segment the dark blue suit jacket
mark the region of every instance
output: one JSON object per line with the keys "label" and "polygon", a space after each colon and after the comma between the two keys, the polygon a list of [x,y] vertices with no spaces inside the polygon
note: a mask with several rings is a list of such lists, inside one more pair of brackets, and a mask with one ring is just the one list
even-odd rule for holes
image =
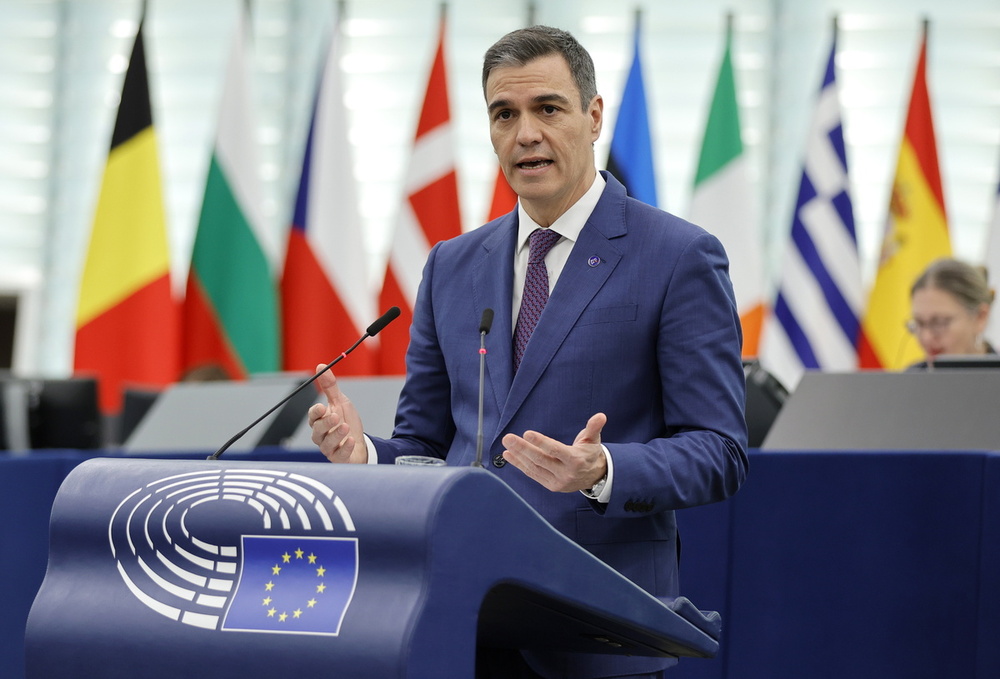
{"label": "dark blue suit jacket", "polygon": [[[679,595],[677,537],[673,510],[722,500],[737,491],[746,476],[745,380],[740,355],[740,327],[725,253],[719,241],[701,228],[626,196],[625,187],[605,172],[607,186],[572,251],[533,334],[516,376],[512,368],[512,290],[517,211],[432,248],[417,297],[407,357],[407,377],[400,398],[393,438],[374,441],[380,462],[391,462],[400,454],[444,456],[450,465],[468,465],[474,459],[477,429],[480,321],[484,308],[494,308],[495,320],[486,341],[484,464],[512,487],[554,527],[654,595],[668,597]],[[605,412],[609,421],[601,434],[614,462],[613,493],[608,505],[589,501],[580,493],[552,493],[509,464],[498,469],[491,461],[503,451],[502,435],[532,429],[569,444],[595,412]],[[668,664],[664,659],[567,656],[528,657],[538,671],[553,676],[593,677],[655,671]]]}

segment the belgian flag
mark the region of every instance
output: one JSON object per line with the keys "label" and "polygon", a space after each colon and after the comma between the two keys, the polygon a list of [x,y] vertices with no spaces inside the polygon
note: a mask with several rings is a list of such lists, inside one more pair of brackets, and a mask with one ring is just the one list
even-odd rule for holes
{"label": "belgian flag", "polygon": [[143,40],[143,28],[140,22],[125,78],[110,149],[99,194],[81,285],[76,320],[74,371],[98,376],[101,410],[109,415],[120,411],[123,388],[130,384],[159,387],[176,380],[179,372],[179,316],[170,281],[169,251],[156,138],[153,127]]}

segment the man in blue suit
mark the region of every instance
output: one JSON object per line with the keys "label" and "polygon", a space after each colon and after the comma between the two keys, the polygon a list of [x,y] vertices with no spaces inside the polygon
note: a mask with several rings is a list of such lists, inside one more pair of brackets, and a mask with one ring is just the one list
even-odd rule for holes
{"label": "man in blue suit", "polygon": [[[319,380],[330,404],[314,404],[309,413],[313,439],[331,462],[393,462],[400,454],[444,457],[450,465],[469,465],[476,454],[480,323],[485,308],[497,314],[487,342],[484,432],[485,463],[560,531],[653,594],[666,598],[678,596],[678,537],[673,510],[723,500],[737,491],[747,474],[744,378],[740,356],[741,332],[725,252],[717,239],[698,227],[631,198],[613,176],[595,171],[594,145],[603,124],[603,99],[597,94],[591,57],[568,32],[538,26],[509,33],[485,53],[483,80],[493,146],[508,181],[519,196],[518,209],[471,232],[436,245],[428,257],[416,301],[407,354],[407,374],[390,440],[364,436],[360,417],[329,372]],[[671,660],[573,654],[496,652],[476,669],[479,677],[659,677]],[[529,272],[529,237],[537,229],[559,234],[544,260],[549,298],[536,299],[537,272]],[[527,344],[515,349],[522,308],[543,309]]]}

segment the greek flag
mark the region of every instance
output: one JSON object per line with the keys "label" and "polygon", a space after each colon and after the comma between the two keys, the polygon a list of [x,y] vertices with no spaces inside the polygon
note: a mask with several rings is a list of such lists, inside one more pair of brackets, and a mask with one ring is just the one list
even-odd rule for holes
{"label": "greek flag", "polygon": [[847,162],[835,74],[836,35],[834,37],[822,85],[810,127],[802,174],[789,242],[781,271],[781,279],[773,311],[764,329],[760,356],[761,364],[791,390],[795,388],[804,370],[851,371],[858,366],[857,349],[863,300],[859,258],[848,178]]}

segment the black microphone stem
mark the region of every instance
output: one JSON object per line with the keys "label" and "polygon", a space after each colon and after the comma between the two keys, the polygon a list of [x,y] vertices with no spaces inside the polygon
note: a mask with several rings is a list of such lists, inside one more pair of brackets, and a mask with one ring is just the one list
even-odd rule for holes
{"label": "black microphone stem", "polygon": [[283,399],[273,406],[250,424],[231,438],[207,459],[212,460],[216,460],[232,445],[264,419],[286,403],[308,385],[313,383],[320,376],[349,354],[366,339],[370,336],[366,333],[349,349],[343,353],[310,378],[299,385]]}
{"label": "black microphone stem", "polygon": [[485,346],[485,339],[486,333],[482,331],[481,336],[479,375],[479,392],[478,413],[476,455],[475,460],[472,466],[477,467],[482,467],[483,435],[484,403],[484,380],[485,358],[486,353]]}
{"label": "black microphone stem", "polygon": [[481,345],[479,351],[480,356],[479,375],[479,393],[477,431],[476,456],[474,461],[471,466],[483,468],[482,467],[484,404],[484,376],[486,351],[485,344],[485,339],[491,327],[494,313],[492,309],[486,308],[483,313],[480,326]]}
{"label": "black microphone stem", "polygon": [[299,385],[283,399],[277,403],[246,427],[233,436],[214,453],[206,459],[211,460],[218,460],[227,449],[247,433],[251,429],[287,402],[307,386],[311,384],[332,367],[345,358],[365,340],[381,331],[386,325],[400,315],[400,309],[394,306],[368,327],[365,333],[348,349],[338,356],[310,378]]}

